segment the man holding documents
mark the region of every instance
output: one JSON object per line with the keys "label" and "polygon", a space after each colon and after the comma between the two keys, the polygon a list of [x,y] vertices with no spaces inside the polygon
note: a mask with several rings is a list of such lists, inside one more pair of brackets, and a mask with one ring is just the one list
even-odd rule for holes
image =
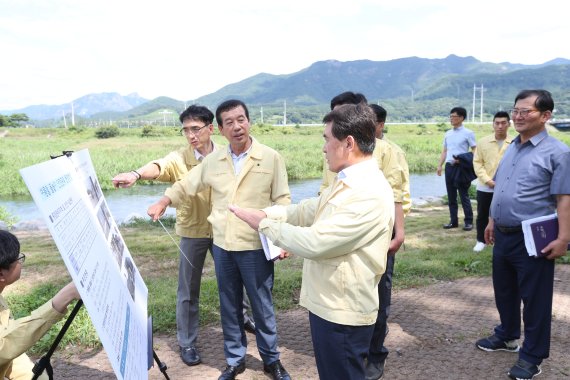
{"label": "man holding documents", "polygon": [[391,238],[394,219],[394,200],[391,188],[372,155],[375,145],[375,117],[371,109],[365,104],[347,104],[336,108],[324,117],[324,150],[330,171],[338,173],[332,185],[325,189],[318,198],[307,199],[296,205],[267,207],[262,210],[245,209],[233,206],[229,209],[253,228],[265,234],[277,245],[287,251],[305,258],[304,262],[300,304],[308,309],[313,345],[319,378],[330,380],[365,379],[364,360],[368,353],[378,309],[378,283],[386,268],[386,257]]}
{"label": "man holding documents", "polygon": [[[570,148],[556,139],[548,135],[545,125],[552,115],[554,103],[550,93],[544,90],[523,90],[517,96],[511,114],[515,130],[520,134],[511,143],[498,167],[495,177],[495,189],[490,212],[489,223],[485,231],[486,244],[494,244],[493,255],[493,282],[496,304],[500,317],[500,324],[495,327],[494,335],[477,341],[476,346],[485,351],[502,351],[518,352],[521,323],[521,299],[523,304],[524,340],[519,353],[519,358],[508,374],[512,379],[531,379],[541,373],[540,363],[549,356],[554,270],[554,259],[565,255],[570,241]],[[559,230],[556,238],[543,248],[540,257],[530,256],[525,246],[521,223],[526,220],[554,213],[558,213]]]}

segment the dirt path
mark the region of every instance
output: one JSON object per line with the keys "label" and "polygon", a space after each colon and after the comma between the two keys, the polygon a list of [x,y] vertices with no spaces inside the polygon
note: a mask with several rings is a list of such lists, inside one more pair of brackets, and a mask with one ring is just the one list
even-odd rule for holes
{"label": "dirt path", "polygon": [[[486,353],[475,348],[474,342],[479,338],[490,334],[498,319],[494,302],[492,285],[489,276],[436,284],[432,286],[395,292],[393,296],[392,314],[389,321],[390,330],[386,343],[391,352],[386,365],[385,379],[506,379],[506,373],[518,357],[515,353]],[[217,379],[224,364],[221,328],[216,325],[201,329],[198,347],[204,362],[196,367],[188,367],[179,360],[177,343],[174,336],[155,336],[155,350],[160,359],[168,365],[167,373],[171,379]],[[570,265],[558,265],[555,278],[555,289],[550,358],[543,363],[541,379],[559,379],[570,378]],[[282,362],[294,379],[318,379],[313,356],[309,330],[307,312],[302,308],[278,315],[278,327]],[[105,352],[68,356],[61,351],[53,361],[56,379],[115,379]],[[248,334],[249,342],[246,371],[237,379],[270,379],[263,373],[262,366],[253,336]],[[149,371],[149,379],[165,379],[156,366]]]}

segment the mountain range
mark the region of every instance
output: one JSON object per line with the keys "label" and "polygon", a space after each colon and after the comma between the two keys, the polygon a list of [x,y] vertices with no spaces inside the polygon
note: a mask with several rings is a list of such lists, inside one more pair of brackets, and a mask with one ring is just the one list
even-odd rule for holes
{"label": "mountain range", "polygon": [[[427,110],[435,103],[441,104],[441,99],[447,99],[444,106],[446,110],[447,104],[462,105],[467,108],[472,104],[474,92],[478,102],[481,95],[485,98],[485,112],[492,113],[496,110],[510,107],[517,92],[524,88],[545,88],[552,92],[557,102],[559,115],[570,115],[569,91],[570,85],[570,59],[558,58],[539,65],[525,65],[506,62],[498,63],[482,62],[473,57],[462,57],[450,55],[442,59],[431,59],[412,57],[383,61],[360,60],[347,62],[331,60],[317,62],[298,72],[282,75],[262,73],[223,87],[217,91],[195,99],[196,103],[205,105],[213,109],[222,101],[231,98],[239,98],[249,105],[268,107],[282,107],[285,101],[288,108],[318,107],[325,109],[332,97],[341,92],[351,90],[365,94],[369,101],[404,106],[405,103],[423,104]],[[88,94],[73,101],[75,115],[87,118],[136,118],[164,108],[182,112],[185,102],[163,96],[152,100],[144,99],[135,93],[124,96],[115,93]],[[62,117],[62,112],[70,113],[70,104],[58,105],[34,105],[17,110],[0,111],[4,114],[15,113],[25,113],[33,120],[57,119]]]}

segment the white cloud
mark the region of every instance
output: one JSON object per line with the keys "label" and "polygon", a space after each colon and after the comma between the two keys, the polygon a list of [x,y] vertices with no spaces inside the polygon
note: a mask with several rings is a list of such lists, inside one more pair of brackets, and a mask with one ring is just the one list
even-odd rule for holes
{"label": "white cloud", "polygon": [[33,104],[59,104],[89,93],[114,91],[124,94],[136,92],[148,98],[165,95],[182,100],[193,99],[258,73],[287,74],[300,70],[318,60],[335,59],[344,61],[361,59],[386,60],[411,56],[443,58],[450,54],[470,55],[482,61],[536,64],[558,57],[570,58],[570,49],[563,41],[569,30],[563,12],[550,12],[555,2],[548,0],[539,3],[484,0],[477,2],[443,0],[394,2],[365,0],[343,1],[338,0],[322,1],[293,0],[278,3],[256,0],[241,2],[230,1],[184,2],[165,0],[159,2],[94,0],[80,2],[69,0],[18,1],[0,0],[0,45],[8,55],[1,64],[3,74],[0,80],[0,109],[17,108]]}

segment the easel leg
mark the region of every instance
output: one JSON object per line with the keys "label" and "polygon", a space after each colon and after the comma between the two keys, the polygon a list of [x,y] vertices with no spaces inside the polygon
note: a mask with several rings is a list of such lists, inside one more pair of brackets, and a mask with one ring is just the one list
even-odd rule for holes
{"label": "easel leg", "polygon": [[53,379],[53,369],[50,363],[50,359],[72,322],[78,312],[83,304],[82,300],[78,300],[75,306],[58,335],[52,344],[47,354],[45,355],[36,362],[32,371],[34,375],[31,380],[37,380],[39,376],[43,373],[44,369],[47,371],[49,379]]}
{"label": "easel leg", "polygon": [[167,365],[159,359],[157,355],[155,350],[153,348],[153,356],[158,366],[158,367],[163,374],[166,379],[169,380],[171,380],[170,379],[167,373],[166,374],[167,366]]}

